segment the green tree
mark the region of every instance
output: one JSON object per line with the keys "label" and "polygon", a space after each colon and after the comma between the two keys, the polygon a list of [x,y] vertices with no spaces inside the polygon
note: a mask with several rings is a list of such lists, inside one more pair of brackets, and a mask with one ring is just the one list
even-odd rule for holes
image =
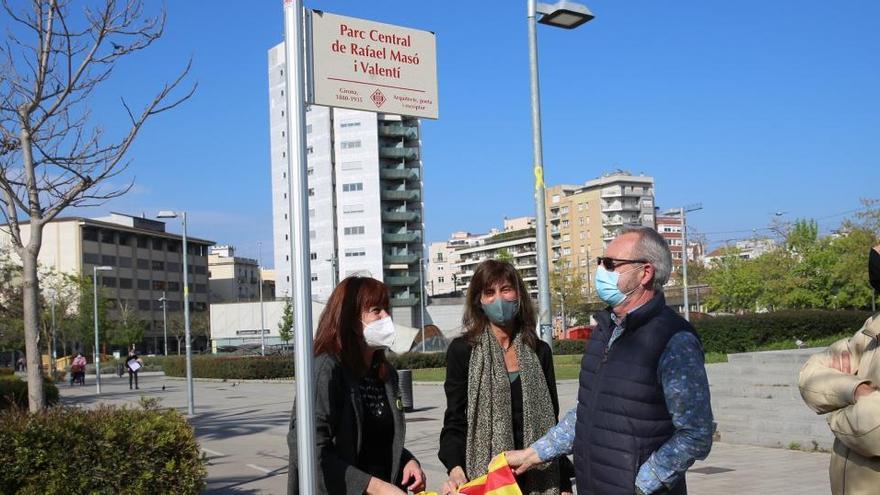
{"label": "green tree", "polygon": [[513,255],[505,248],[501,248],[503,249],[498,250],[495,257],[496,260],[511,263],[513,263],[514,259]]}
{"label": "green tree", "polygon": [[285,302],[285,306],[284,306],[281,320],[278,325],[279,335],[282,341],[286,344],[293,338],[293,328],[294,320],[293,307],[290,299],[288,298]]}
{"label": "green tree", "polygon": [[576,323],[582,323],[589,320],[590,309],[588,305],[588,298],[590,291],[590,282],[584,274],[574,267],[568,267],[564,260],[559,260],[550,275],[551,295],[551,306],[561,313],[564,305],[565,316],[569,325]]}
{"label": "green tree", "polygon": [[112,344],[127,350],[131,344],[139,344],[142,342],[144,333],[148,325],[139,318],[139,313],[133,306],[126,302],[122,302],[118,307],[116,312],[117,316],[110,324],[107,332],[108,336],[107,340]]}

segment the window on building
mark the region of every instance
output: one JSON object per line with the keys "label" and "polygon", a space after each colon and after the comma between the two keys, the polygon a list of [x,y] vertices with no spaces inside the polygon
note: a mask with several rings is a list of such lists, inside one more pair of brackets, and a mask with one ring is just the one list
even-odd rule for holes
{"label": "window on building", "polygon": [[312,146],[308,146],[307,149],[307,154],[311,155],[312,154],[314,153],[314,147]]}
{"label": "window on building", "polygon": [[441,284],[445,282],[445,278],[441,276],[437,279],[439,284],[440,282]]}
{"label": "window on building", "polygon": [[364,212],[364,204],[351,204],[349,205],[343,205],[343,213],[346,214],[359,213]]}
{"label": "window on building", "polygon": [[101,264],[105,265],[114,266],[118,263],[116,263],[117,260],[115,256],[107,255],[102,255],[101,258]]}
{"label": "window on building", "polygon": [[361,123],[360,121],[350,120],[346,120],[348,121],[342,121],[340,124],[340,128],[349,128],[360,127]]}
{"label": "window on building", "polygon": [[341,149],[353,149],[360,148],[362,144],[360,140],[355,140],[351,141],[342,141],[340,144]]}
{"label": "window on building", "polygon": [[181,272],[181,264],[176,262],[167,262],[166,265],[166,271],[171,272]]}
{"label": "window on building", "polygon": [[570,240],[570,234],[564,234],[562,237],[562,241],[565,242],[571,241]]}
{"label": "window on building", "polygon": [[362,235],[366,232],[364,226],[354,226],[352,227],[345,227],[344,230],[344,235]]}
{"label": "window on building", "polygon": [[119,267],[124,268],[131,268],[133,260],[129,257],[119,257],[118,259],[118,263]]}
{"label": "window on building", "polygon": [[98,231],[96,228],[87,226],[82,228],[82,235],[84,240],[93,241],[98,241]]}
{"label": "window on building", "polygon": [[141,299],[139,300],[138,301],[138,310],[143,311],[147,311],[151,310],[152,306],[151,300],[147,299],[148,300]]}
{"label": "window on building", "polygon": [[137,259],[137,268],[140,269],[149,269],[150,263],[150,261],[146,259]]}
{"label": "window on building", "polygon": [[137,288],[140,290],[149,290],[150,288],[150,280],[144,279],[138,279],[137,282]]}
{"label": "window on building", "polygon": [[100,257],[98,254],[88,253],[84,253],[83,256],[83,262],[86,263],[96,265],[100,264]]}
{"label": "window on building", "polygon": [[361,161],[350,161],[346,162],[342,162],[340,166],[341,170],[343,171],[362,170],[363,166]]}
{"label": "window on building", "polygon": [[560,202],[560,196],[558,195],[553,195],[551,201],[554,204],[556,204]]}
{"label": "window on building", "polygon": [[181,286],[180,282],[179,282],[169,281],[171,282],[167,282],[167,290],[173,292],[179,292]]}
{"label": "window on building", "polygon": [[167,290],[166,289],[166,285],[165,281],[154,280],[153,282],[152,280],[152,290],[161,291]]}
{"label": "window on building", "polygon": [[[313,133],[312,132],[313,128],[312,124],[307,124],[306,126],[306,130],[307,134]],[[283,95],[283,90],[282,93]]]}
{"label": "window on building", "polygon": [[130,246],[132,241],[133,234],[123,232],[119,232],[117,240],[118,244],[122,246]]}
{"label": "window on building", "polygon": [[313,252],[311,253],[310,254],[310,259],[313,260],[317,260],[317,253]]}
{"label": "window on building", "polygon": [[318,275],[316,273],[312,273],[311,276],[311,281],[314,282],[318,281]]}
{"label": "window on building", "polygon": [[365,249],[363,248],[354,248],[350,249],[346,249],[345,252],[345,257],[362,257],[366,255]]}
{"label": "window on building", "polygon": [[363,183],[361,182],[357,182],[355,183],[347,183],[343,184],[343,192],[349,192],[362,191],[363,189]]}
{"label": "window on building", "polygon": [[[312,197],[315,196],[315,188],[309,188],[308,191],[308,196]],[[286,197],[286,194],[285,195]]]}
{"label": "window on building", "polygon": [[153,260],[151,264],[153,270],[163,270],[165,269],[165,265],[163,261],[155,260]]}
{"label": "window on building", "polygon": [[109,276],[101,276],[101,284],[103,287],[114,288],[117,286],[117,280],[115,277]]}
{"label": "window on building", "polygon": [[195,293],[199,294],[207,292],[207,288],[206,284],[197,284],[199,283],[195,284],[194,289]]}
{"label": "window on building", "polygon": [[307,170],[307,174],[308,176],[312,176],[314,172],[314,168],[313,167],[309,167]]}
{"label": "window on building", "polygon": [[146,236],[138,236],[137,241],[137,247],[140,248],[149,248],[149,238]]}
{"label": "window on building", "polygon": [[195,268],[195,273],[198,274],[207,274],[207,267],[204,265],[196,265]]}
{"label": "window on building", "polygon": [[564,215],[569,213],[569,206],[565,206],[560,208],[560,214]]}
{"label": "window on building", "polygon": [[113,244],[116,242],[116,237],[114,231],[106,230],[100,230],[99,232],[100,242],[104,243]]}

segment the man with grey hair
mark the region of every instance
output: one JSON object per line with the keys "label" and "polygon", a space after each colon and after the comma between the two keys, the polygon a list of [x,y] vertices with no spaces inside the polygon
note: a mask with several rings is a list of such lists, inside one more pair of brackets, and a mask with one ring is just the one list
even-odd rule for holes
{"label": "man with grey hair", "polygon": [[702,346],[691,325],[666,305],[663,289],[671,270],[671,254],[665,240],[653,228],[629,228],[612,241],[598,262],[594,283],[597,294],[609,307],[595,315],[598,325],[592,334],[582,360],[577,404],[560,423],[528,448],[507,453],[508,462],[518,475],[536,465],[573,452],[578,495],[650,494],[655,493],[686,494],[685,472],[698,459],[704,459],[711,449],[714,426]]}

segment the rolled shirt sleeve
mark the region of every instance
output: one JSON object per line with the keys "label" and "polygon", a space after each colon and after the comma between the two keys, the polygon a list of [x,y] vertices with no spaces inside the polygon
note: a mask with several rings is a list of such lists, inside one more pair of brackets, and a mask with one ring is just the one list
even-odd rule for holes
{"label": "rolled shirt sleeve", "polygon": [[710,452],[715,427],[711,408],[709,387],[705,367],[703,350],[697,337],[693,333],[682,331],[671,338],[658,363],[658,373],[664,392],[667,408],[671,415],[675,433],[640,467],[635,485],[645,493],[649,494],[674,485],[678,480],[697,459],[705,459]]}

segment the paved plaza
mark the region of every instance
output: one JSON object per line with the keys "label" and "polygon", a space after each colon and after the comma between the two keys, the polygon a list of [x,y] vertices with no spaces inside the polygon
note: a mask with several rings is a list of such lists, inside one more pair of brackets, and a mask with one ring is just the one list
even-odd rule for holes
{"label": "paved plaza", "polygon": [[[193,421],[201,446],[209,460],[208,493],[225,493],[278,494],[286,492],[288,452],[286,438],[294,392],[293,382],[226,382],[197,380],[195,392],[196,415]],[[765,495],[798,493],[804,495],[830,493],[827,477],[828,454],[716,443],[709,458],[695,465],[688,476],[689,493],[704,494],[751,493]],[[428,477],[428,489],[438,490],[445,479],[445,472],[436,455],[445,399],[442,384],[415,384],[414,392],[416,410],[408,414],[407,446],[421,462]],[[127,377],[107,377],[102,380],[102,397],[96,398],[93,375],[87,378],[88,387],[60,387],[63,403],[89,406],[97,403],[136,404],[141,396],[159,397],[164,406],[186,411],[186,388],[184,380],[167,378],[160,373],[146,373],[141,376],[140,390],[129,391]],[[563,411],[574,405],[577,385],[574,380],[558,382]]]}

